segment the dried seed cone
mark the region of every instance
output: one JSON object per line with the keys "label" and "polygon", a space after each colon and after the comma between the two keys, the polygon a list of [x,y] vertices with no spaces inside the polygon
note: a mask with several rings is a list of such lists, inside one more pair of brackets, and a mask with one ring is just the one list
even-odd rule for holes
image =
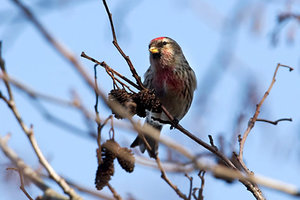
{"label": "dried seed cone", "polygon": [[156,97],[153,90],[151,90],[145,89],[136,94],[134,94],[132,98],[137,105],[136,110],[136,114],[141,117],[145,117],[146,115],[146,110],[152,111],[155,112],[161,112],[161,106],[160,102]]}
{"label": "dried seed cone", "polygon": [[[136,112],[136,106],[134,102],[132,100],[132,94],[127,92],[125,89],[112,89],[108,95],[108,100],[111,101],[115,101],[119,103],[128,109],[133,116]],[[123,118],[119,115],[115,113],[113,113],[116,119],[121,119]]]}
{"label": "dried seed cone", "polygon": [[130,173],[133,172],[135,164],[135,158],[131,150],[127,148],[120,148],[117,157],[117,159],[120,165],[125,171]]}
{"label": "dried seed cone", "polygon": [[[108,140],[102,145],[101,150],[101,155],[102,161],[98,166],[97,172],[96,173],[95,184],[97,189],[100,190],[105,186],[107,185],[114,173],[114,159],[115,159],[119,148],[120,148],[118,144],[114,141],[112,140]],[[98,163],[99,161],[99,152],[97,149],[97,153]]]}

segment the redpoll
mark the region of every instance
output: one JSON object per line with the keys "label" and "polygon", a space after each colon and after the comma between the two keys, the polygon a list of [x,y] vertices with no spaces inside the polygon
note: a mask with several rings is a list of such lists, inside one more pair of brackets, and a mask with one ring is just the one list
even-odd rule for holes
{"label": "redpoll", "polygon": [[[154,90],[156,95],[162,104],[175,119],[180,120],[183,118],[188,111],[191,105],[194,91],[196,88],[196,77],[194,72],[188,63],[184,56],[180,46],[173,39],[166,37],[159,37],[152,40],[149,45],[150,57],[150,66],[144,76],[145,78],[144,83],[145,87]],[[148,111],[147,113],[146,122],[155,128],[160,131],[162,128],[162,121],[169,121],[168,117],[163,112],[159,113]],[[151,148],[147,151],[151,157],[155,158],[158,150],[158,142],[150,136],[145,135],[145,139]],[[138,136],[131,145],[132,148],[139,145],[141,152],[145,152],[146,146],[143,140]],[[160,122],[156,120],[154,119],[160,119]]]}

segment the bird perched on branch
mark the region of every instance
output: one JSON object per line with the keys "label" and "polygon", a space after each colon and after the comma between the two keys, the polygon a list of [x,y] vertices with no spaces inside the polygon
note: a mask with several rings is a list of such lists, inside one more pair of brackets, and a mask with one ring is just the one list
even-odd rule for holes
{"label": "bird perched on branch", "polygon": [[[179,121],[183,118],[188,111],[191,105],[194,91],[196,88],[196,77],[194,72],[188,63],[179,45],[172,39],[168,37],[159,37],[152,40],[149,45],[150,59],[150,66],[144,76],[144,84],[146,88],[153,89],[156,95],[162,104],[175,119]],[[158,147],[158,141],[145,134],[143,139],[141,134],[132,142],[131,147],[139,146],[142,153],[147,149],[150,157],[156,158]],[[170,121],[166,115],[162,112],[158,113],[147,111],[146,123],[150,125],[159,131],[162,129],[162,121]],[[149,145],[144,144],[145,139]]]}

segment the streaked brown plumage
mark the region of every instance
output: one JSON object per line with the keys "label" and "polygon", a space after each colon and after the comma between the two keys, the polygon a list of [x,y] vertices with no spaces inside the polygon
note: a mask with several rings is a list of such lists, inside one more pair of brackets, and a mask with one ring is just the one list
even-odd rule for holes
{"label": "streaked brown plumage", "polygon": [[[194,90],[196,89],[196,77],[194,72],[187,62],[179,45],[173,39],[166,37],[160,37],[152,40],[149,45],[150,57],[150,66],[143,77],[145,77],[144,84],[148,89],[154,89],[156,95],[172,116],[179,120],[183,118],[188,111],[192,102]],[[162,128],[162,124],[157,121],[153,120],[153,118],[158,118],[164,121],[168,121],[167,116],[163,113],[156,113],[148,111],[147,115],[146,122],[160,131]],[[157,153],[158,146],[158,142],[150,137],[145,135],[145,137],[151,148],[149,155],[154,158]],[[144,142],[138,136],[131,145],[131,147],[140,146],[140,150],[144,152],[146,148]]]}

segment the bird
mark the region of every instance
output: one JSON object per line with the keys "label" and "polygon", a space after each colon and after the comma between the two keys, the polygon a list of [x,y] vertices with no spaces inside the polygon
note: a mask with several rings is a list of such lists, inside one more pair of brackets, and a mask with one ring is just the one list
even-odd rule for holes
{"label": "bird", "polygon": [[[143,85],[147,88],[153,90],[155,95],[159,100],[160,102],[174,118],[178,122],[184,117],[190,108],[197,83],[195,73],[187,61],[179,44],[174,40],[168,37],[158,37],[151,40],[149,46],[149,54],[150,66],[145,73]],[[158,141],[147,135],[144,136],[151,149],[147,148],[140,134],[139,134],[131,145],[131,148],[138,146],[143,154],[147,150],[150,157],[156,158],[158,151]],[[156,113],[151,111],[147,111],[145,123],[152,126],[160,132],[163,126],[163,121],[170,121],[168,117],[162,112]]]}

